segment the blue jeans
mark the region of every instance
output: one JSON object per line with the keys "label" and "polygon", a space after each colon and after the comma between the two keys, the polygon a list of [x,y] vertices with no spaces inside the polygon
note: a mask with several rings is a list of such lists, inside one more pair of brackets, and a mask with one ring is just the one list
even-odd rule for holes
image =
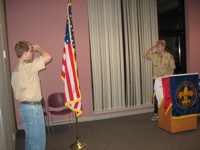
{"label": "blue jeans", "polygon": [[43,110],[41,105],[24,104],[20,104],[19,111],[20,116],[22,120],[22,122],[25,132],[25,150],[45,150],[46,144],[46,134],[44,118]]}

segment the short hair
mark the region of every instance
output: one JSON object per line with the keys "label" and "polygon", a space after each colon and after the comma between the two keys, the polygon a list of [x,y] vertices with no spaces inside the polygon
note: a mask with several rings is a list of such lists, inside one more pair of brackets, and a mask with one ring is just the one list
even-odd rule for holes
{"label": "short hair", "polygon": [[18,41],[20,42],[16,43],[15,48],[16,55],[19,59],[24,53],[25,52],[26,52],[30,49],[29,45],[30,47],[31,43],[27,41]]}
{"label": "short hair", "polygon": [[164,40],[159,40],[156,42],[156,46],[157,45],[161,44],[162,46],[166,46],[166,41]]}

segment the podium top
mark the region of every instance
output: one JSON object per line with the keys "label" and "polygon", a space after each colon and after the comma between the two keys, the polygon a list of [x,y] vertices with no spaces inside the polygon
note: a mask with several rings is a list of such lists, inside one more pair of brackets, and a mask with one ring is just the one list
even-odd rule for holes
{"label": "podium top", "polygon": [[181,76],[194,75],[198,75],[198,73],[189,73],[185,74],[179,74],[169,75],[172,76]]}
{"label": "podium top", "polygon": [[194,75],[198,75],[198,73],[187,73],[185,74],[180,74],[168,75],[160,77],[153,77],[153,79],[160,78],[166,78],[170,77],[181,76]]}

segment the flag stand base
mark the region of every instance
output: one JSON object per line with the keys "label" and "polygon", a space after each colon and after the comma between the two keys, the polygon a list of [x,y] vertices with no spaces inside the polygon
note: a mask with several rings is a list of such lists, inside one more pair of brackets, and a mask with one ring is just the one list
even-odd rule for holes
{"label": "flag stand base", "polygon": [[83,142],[81,142],[78,138],[75,144],[74,142],[72,145],[70,145],[71,150],[86,150],[87,144]]}

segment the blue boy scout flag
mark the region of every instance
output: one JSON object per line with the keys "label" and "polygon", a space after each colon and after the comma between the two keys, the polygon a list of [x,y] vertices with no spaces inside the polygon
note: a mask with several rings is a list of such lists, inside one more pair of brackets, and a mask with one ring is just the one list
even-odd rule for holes
{"label": "blue boy scout flag", "polygon": [[196,114],[196,115],[200,113],[200,103],[199,98],[198,79],[198,74],[187,74],[183,75],[175,75],[170,77],[170,87],[172,102],[172,116],[176,116],[175,117],[179,116],[183,116],[187,115]]}

